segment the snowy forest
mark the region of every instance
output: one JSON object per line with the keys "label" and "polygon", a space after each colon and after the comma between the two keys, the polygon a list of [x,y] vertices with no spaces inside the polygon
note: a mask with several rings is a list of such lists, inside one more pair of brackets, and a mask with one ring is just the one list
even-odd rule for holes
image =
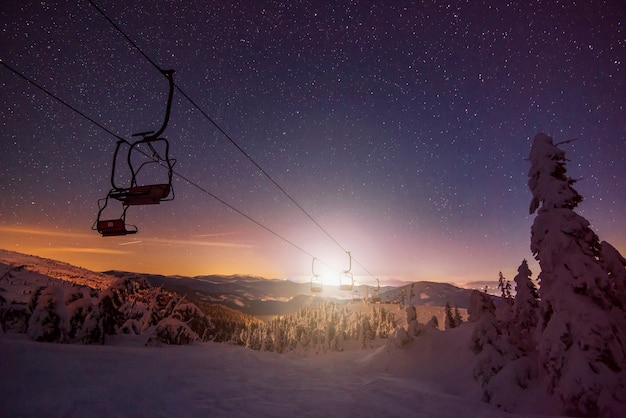
{"label": "snowy forest", "polygon": [[477,292],[473,294],[469,309],[470,321],[475,323],[471,344],[478,358],[474,373],[484,388],[484,400],[498,404],[511,381],[523,388],[539,384],[562,401],[564,413],[576,416],[620,416],[626,405],[625,369],[626,365],[626,273],[626,260],[612,245],[600,240],[590,227],[590,223],[574,211],[583,198],[573,187],[576,180],[567,176],[565,152],[548,135],[540,133],[535,136],[530,153],[529,187],[533,196],[530,206],[530,214],[537,213],[531,231],[531,249],[541,268],[538,278],[540,286],[536,288],[525,260],[520,264],[516,278],[516,298],[505,298],[505,303],[496,308],[490,298]]}
{"label": "snowy forest", "polygon": [[472,375],[481,389],[481,400],[507,411],[515,411],[510,391],[534,393],[537,389],[558,400],[563,414],[588,417],[619,417],[626,409],[626,260],[615,247],[599,238],[587,220],[574,211],[583,198],[574,188],[576,181],[567,175],[565,152],[550,136],[540,133],[535,136],[530,152],[529,188],[532,193],[530,211],[535,217],[530,234],[530,246],[542,270],[534,280],[526,260],[521,261],[512,285],[500,274],[501,298],[476,290],[472,292],[466,321],[447,304],[443,325],[434,317],[427,323],[418,322],[414,305],[403,307],[403,318],[385,304],[373,304],[364,312],[355,311],[345,304],[321,298],[295,312],[266,321],[229,309],[192,301],[158,287],[153,287],[142,277],[120,279],[105,290],[82,287],[42,286],[32,292],[27,303],[12,300],[2,285],[18,279],[22,266],[10,266],[0,280],[0,322],[2,333],[23,333],[35,341],[65,343],[104,344],[114,335],[147,335],[146,345],[181,344],[211,341],[242,346],[253,350],[308,355],[381,347],[391,351],[406,350],[418,339],[429,333],[450,332],[460,328],[468,329],[469,340],[463,343],[472,356]]}
{"label": "snowy forest", "polygon": [[304,307],[294,313],[265,322],[234,310],[216,305],[189,302],[179,295],[150,285],[144,278],[120,279],[104,291],[99,292],[87,287],[65,289],[58,286],[39,287],[31,296],[27,304],[1,299],[2,307],[1,324],[3,332],[26,333],[33,340],[43,342],[96,344],[106,344],[108,337],[119,334],[143,335],[150,332],[146,345],[175,344],[188,344],[194,341],[212,341],[238,345],[255,350],[275,352],[300,351],[312,350],[316,352],[342,351],[344,342],[355,341],[363,348],[371,346],[368,342],[377,339],[385,339],[396,329],[396,322],[393,314],[388,312],[383,305],[373,307],[373,314],[353,312],[335,302],[320,300]]}

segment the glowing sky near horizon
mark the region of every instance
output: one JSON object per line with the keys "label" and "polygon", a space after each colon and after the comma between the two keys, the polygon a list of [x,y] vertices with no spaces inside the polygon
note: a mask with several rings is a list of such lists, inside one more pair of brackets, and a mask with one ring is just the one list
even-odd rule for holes
{"label": "glowing sky near horizon", "polygon": [[[626,253],[626,73],[626,4],[622,1],[566,3],[546,2],[374,2],[236,1],[232,2],[128,1],[101,0],[98,6],[163,69],[176,69],[175,81],[341,245],[341,249],[283,194],[180,94],[175,93],[170,123],[163,136],[169,139],[177,171],[274,232],[270,233],[178,177],[173,180],[177,199],[157,206],[130,208],[126,220],[139,227],[138,235],[105,239],[90,229],[97,212],[97,200],[107,195],[115,138],[0,66],[0,248],[54,258],[96,270],[114,269],[167,274],[252,274],[270,278],[305,279],[311,275],[311,254],[323,261],[318,266],[330,279],[349,266],[345,248],[354,255],[353,274],[364,283],[375,283],[370,274],[382,279],[449,281],[496,280],[500,270],[511,280],[523,258],[531,260],[528,173],[531,138],[542,130],[560,141],[579,138],[564,148],[569,159],[568,174],[581,180],[574,186],[586,198],[578,209],[602,238]],[[0,58],[122,137],[160,126],[167,88],[166,80],[87,2],[1,2]]]}

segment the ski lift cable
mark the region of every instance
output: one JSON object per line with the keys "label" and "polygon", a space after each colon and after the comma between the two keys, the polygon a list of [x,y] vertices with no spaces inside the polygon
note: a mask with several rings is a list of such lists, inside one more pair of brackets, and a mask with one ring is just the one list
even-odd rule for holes
{"label": "ski lift cable", "polygon": [[124,138],[116,134],[104,126],[76,108],[54,94],[30,78],[24,75],[15,69],[0,58],[0,64],[1,64],[10,71],[21,78],[26,81],[31,85],[35,87],[45,93],[50,97],[59,102],[103,130],[116,138],[120,141],[127,142]]}
{"label": "ski lift cable", "polygon": [[234,146],[272,183],[302,212],[343,251],[346,251],[344,247],[325,229],[314,219],[312,215],[307,212],[278,182],[237,143],[222,127],[202,109],[182,88],[175,84],[176,88],[192,105]]}
{"label": "ski lift cable", "polygon": [[[212,118],[178,85],[174,83],[177,90],[179,92],[233,145],[271,182],[297,207],[342,250],[347,251],[344,247],[327,231],[276,181],[261,165],[256,162],[253,157],[249,154]],[[164,71],[111,19],[106,15],[102,9],[97,6],[93,0],[86,0],[131,44],[152,66],[165,75]]]}
{"label": "ski lift cable", "polygon": [[[332,241],[343,251],[348,252],[345,248],[301,205],[249,154],[212,118],[178,85],[174,83],[176,89],[230,142],[234,146],[272,183],[306,216]],[[161,74],[166,75],[164,71],[111,19],[104,12],[93,0],[86,0],[133,46],[152,66],[154,66]],[[359,265],[370,277],[377,278],[372,274],[360,263],[355,259],[355,264]]]}
{"label": "ski lift cable", "polygon": [[[314,257],[312,254],[290,240],[281,235],[246,213],[225,201],[209,191],[197,183],[177,171],[173,171],[174,174],[186,182],[219,202],[238,214],[244,217],[258,226],[262,228],[306,255],[310,257]],[[126,140],[70,104],[65,100],[59,97],[49,90],[39,84],[35,81],[21,73],[0,58],[0,64],[30,84],[43,92],[47,95],[92,123],[107,133],[121,141],[127,142]],[[334,270],[336,269],[321,259],[317,258],[321,263]],[[140,150],[138,150],[148,158],[155,158]],[[160,165],[164,163],[157,159],[153,160]]]}
{"label": "ski lift cable", "polygon": [[86,0],[116,29],[116,30],[153,66],[160,72],[165,76],[164,70],[160,67],[145,53],[143,51],[123,30],[111,19],[107,16],[104,12],[95,2],[91,0]]}

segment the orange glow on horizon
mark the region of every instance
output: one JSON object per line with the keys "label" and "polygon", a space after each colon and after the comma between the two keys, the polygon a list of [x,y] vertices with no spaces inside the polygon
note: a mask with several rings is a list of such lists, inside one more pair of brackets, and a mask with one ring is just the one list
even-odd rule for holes
{"label": "orange glow on horizon", "polygon": [[[248,275],[272,279],[288,279],[300,282],[309,282],[312,275],[310,258],[282,242],[265,236],[263,232],[198,234],[169,239],[142,234],[142,236],[102,238],[98,233],[76,232],[30,226],[0,226],[0,248],[62,261],[94,271],[118,270],[141,273],[190,276],[214,275]],[[361,245],[354,247],[352,271],[357,284],[376,285],[376,279],[361,269],[360,262],[378,277],[381,286],[394,285],[400,282],[430,281],[462,284],[474,281],[496,280],[500,271],[512,281],[523,258],[527,259],[535,280],[541,270],[531,254],[517,251],[506,260],[493,257],[488,244],[476,239],[464,242],[458,239],[453,242],[424,235],[418,240],[409,241],[410,236],[402,238],[407,242],[398,251],[358,235],[354,241]],[[311,240],[306,248],[321,256],[315,264],[315,273],[320,275],[325,285],[338,286],[340,272],[349,268],[349,259],[345,253],[323,243]],[[614,246],[623,254],[623,247],[618,239]]]}
{"label": "orange glow on horizon", "polygon": [[[254,256],[254,245],[197,238],[186,240],[177,239],[169,240],[160,238],[128,239],[122,237],[104,238],[95,233],[91,234],[30,227],[14,227],[0,226],[0,240],[4,249],[58,260],[95,271],[117,270],[168,275],[184,275],[191,276],[213,274],[227,275],[236,274],[247,274],[268,277],[276,277],[280,272],[274,271],[265,263],[259,263]],[[217,238],[212,235],[204,238]]]}

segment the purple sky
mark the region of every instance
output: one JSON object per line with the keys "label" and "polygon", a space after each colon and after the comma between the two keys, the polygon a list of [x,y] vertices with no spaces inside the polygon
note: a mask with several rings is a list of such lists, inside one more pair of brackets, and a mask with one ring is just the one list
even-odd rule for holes
{"label": "purple sky", "polygon": [[[311,255],[320,258],[320,271],[331,283],[348,264],[347,249],[354,257],[352,273],[365,284],[389,279],[461,282],[496,279],[500,270],[511,280],[524,257],[536,275],[538,269],[530,251],[530,193],[526,185],[531,138],[542,130],[560,141],[579,138],[565,148],[569,175],[580,180],[575,187],[586,199],[578,209],[601,237],[626,253],[625,147],[626,143],[626,4],[622,1],[570,4],[471,2],[448,6],[434,2],[352,2],[332,5],[304,1],[151,2],[101,0],[96,3],[159,67],[176,70],[175,82],[328,233],[323,232],[179,93],[175,92],[170,123],[164,134],[177,161],[176,171],[266,227],[259,226],[175,175],[176,200],[149,207],[130,207],[126,220],[139,228],[138,235],[105,239],[90,229],[97,212],[97,199],[106,196],[116,138],[42,93],[0,65],[0,247],[55,258],[97,270],[114,269],[189,275],[249,273],[271,278],[303,279],[310,276]],[[3,2],[0,6],[1,35],[0,58],[118,135],[131,140],[130,134],[157,128],[161,122],[168,82],[88,1],[58,3]]]}

